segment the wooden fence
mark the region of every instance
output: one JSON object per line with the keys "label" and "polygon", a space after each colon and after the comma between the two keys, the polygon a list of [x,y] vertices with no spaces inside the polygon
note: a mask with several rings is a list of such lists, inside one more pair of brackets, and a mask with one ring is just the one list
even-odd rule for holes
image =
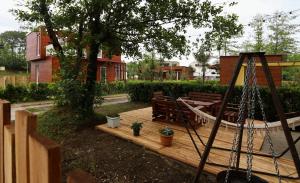
{"label": "wooden fence", "polygon": [[30,82],[29,76],[17,75],[14,75],[10,76],[0,76],[0,88],[6,88],[7,85],[10,84],[14,86],[25,86],[29,84]]}
{"label": "wooden fence", "polygon": [[[16,111],[16,118],[15,123],[11,122],[11,106],[9,102],[0,99],[0,183],[57,183],[61,182],[61,159],[60,146],[56,143],[40,135],[36,132],[37,120],[37,116],[27,111]],[[88,174],[82,171],[77,170],[69,174],[68,183],[95,183],[96,181]]]}

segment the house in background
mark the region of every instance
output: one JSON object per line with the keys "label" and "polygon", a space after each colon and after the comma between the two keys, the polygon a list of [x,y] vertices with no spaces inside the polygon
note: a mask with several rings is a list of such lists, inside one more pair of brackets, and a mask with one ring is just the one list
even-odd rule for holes
{"label": "house in background", "polygon": [[[51,51],[53,47],[51,41],[49,37],[42,27],[38,31],[29,33],[26,38],[26,59],[31,65],[30,71],[31,69],[30,82],[43,83],[53,82],[55,78],[55,74],[59,71],[60,64],[58,58],[52,55]],[[97,81],[106,82],[110,82],[122,80],[126,80],[126,64],[121,61],[121,54],[114,55],[110,58],[107,54],[107,52],[101,50],[98,55],[97,64]],[[65,40],[61,39],[59,41],[63,44]],[[85,57],[83,61],[87,58]]]}
{"label": "house in background", "polygon": [[171,79],[170,76],[174,78],[171,78],[177,80],[185,79],[190,80],[194,78],[193,76],[193,72],[194,72],[192,68],[184,66],[180,66],[180,63],[177,61],[165,61],[161,67],[160,68],[163,74],[163,79]]}
{"label": "house in background", "polygon": [[[205,79],[208,80],[218,80],[220,77],[219,73],[214,69],[210,68],[212,67],[207,67],[206,70],[205,75]],[[193,78],[202,78],[203,74],[202,73],[202,68],[201,64],[200,64],[197,62],[192,62],[190,65],[190,67],[194,68],[195,71],[193,76],[195,77]]]}
{"label": "house in background", "polygon": [[[221,56],[220,59],[220,83],[223,85],[228,85],[230,82],[232,78],[233,73],[239,58],[239,56]],[[282,80],[282,65],[286,64],[284,57],[286,56],[282,55],[265,55],[267,61],[275,84],[277,87],[281,86]],[[257,64],[256,66],[257,84],[263,86],[267,86],[267,81],[265,75],[261,66],[260,59],[257,57],[254,58]],[[247,67],[246,62],[247,64],[247,60],[245,57],[244,63],[239,73],[239,75],[236,82],[236,85],[243,85],[244,83],[245,72]]]}

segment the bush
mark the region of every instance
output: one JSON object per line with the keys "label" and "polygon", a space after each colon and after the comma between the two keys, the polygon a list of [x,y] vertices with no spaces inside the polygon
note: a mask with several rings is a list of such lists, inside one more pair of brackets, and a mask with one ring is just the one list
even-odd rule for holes
{"label": "bush", "polygon": [[46,100],[52,97],[53,96],[55,91],[52,85],[54,84],[31,84],[28,86],[19,86],[7,85],[5,89],[1,89],[0,92],[0,97],[13,103],[18,102],[37,101],[42,100]]}
{"label": "bush", "polygon": [[96,86],[96,96],[110,95],[115,94],[126,93],[127,91],[127,86],[125,82],[123,81],[114,81],[116,82],[108,83],[97,83]]}
{"label": "bush", "polygon": [[[196,81],[168,81],[160,82],[156,81],[152,82],[142,81],[131,81],[127,83],[128,92],[132,101],[139,102],[145,102],[147,103],[151,101],[153,91],[163,91],[165,95],[171,96],[177,98],[182,96],[186,96],[190,91],[195,91],[211,93],[219,93],[224,95],[228,87],[215,84],[202,84]],[[300,111],[300,87],[280,87],[277,91],[281,100],[285,112]],[[270,91],[268,88],[260,88],[261,97],[263,101],[266,114],[269,121],[273,121],[278,120],[276,111],[272,99]],[[242,93],[242,87],[235,87],[230,97],[229,102],[238,104],[240,101],[240,97]],[[261,119],[261,113],[257,104],[256,111],[256,117]]]}

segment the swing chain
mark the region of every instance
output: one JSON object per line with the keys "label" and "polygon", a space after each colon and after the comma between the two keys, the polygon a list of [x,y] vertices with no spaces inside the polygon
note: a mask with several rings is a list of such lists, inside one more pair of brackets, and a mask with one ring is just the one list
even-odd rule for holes
{"label": "swing chain", "polygon": [[249,66],[251,70],[252,77],[251,79],[251,83],[248,94],[248,113],[247,133],[248,131],[247,140],[247,176],[248,182],[251,182],[252,173],[252,169],[253,151],[254,131],[254,127],[255,111],[255,103],[256,99],[255,96],[256,89],[255,91],[254,81],[256,77],[255,68],[255,62],[253,58],[251,58],[251,62]]}
{"label": "swing chain", "polygon": [[[231,167],[236,166],[237,156],[237,152],[239,135],[239,131],[242,127],[241,123],[244,121],[244,117],[246,105],[246,100],[248,91],[250,72],[251,71],[249,67],[247,67],[245,78],[245,82],[243,88],[241,99],[239,106],[239,109],[237,123],[237,127],[235,133],[232,147],[229,160],[228,166],[225,179],[225,183],[227,183],[229,178],[229,172],[231,169]],[[250,63],[250,58],[248,61],[248,66]]]}
{"label": "swing chain", "polygon": [[[273,161],[275,168],[276,173],[278,178],[278,182],[281,182],[281,177],[280,175],[278,162],[276,157],[276,153],[275,152],[273,143],[271,137],[269,128],[267,122],[266,115],[264,109],[264,107],[260,93],[259,88],[257,85],[257,81],[255,77],[254,84],[256,91],[260,108],[262,115],[264,124],[265,124],[266,137],[269,144],[269,149],[271,152]],[[253,74],[256,74],[256,71],[254,71],[255,73]]]}
{"label": "swing chain", "polygon": [[[237,156],[237,151],[239,135],[238,131],[239,131],[242,126],[241,124],[244,120],[244,117],[246,105],[247,102],[247,111],[248,109],[247,118],[247,130],[248,134],[247,143],[247,178],[248,182],[251,182],[252,172],[253,148],[254,134],[255,106],[256,96],[257,96],[259,107],[261,111],[266,132],[266,137],[269,144],[269,149],[271,152],[275,169],[279,182],[281,182],[281,178],[279,170],[278,162],[276,156],[273,143],[270,135],[270,131],[267,122],[266,115],[264,109],[263,103],[257,83],[256,72],[256,66],[254,58],[250,58],[252,59],[248,59],[244,85],[240,103],[238,116],[237,123],[237,127],[235,133],[229,161],[229,166],[227,170],[225,179],[225,183],[227,183],[229,179],[229,174],[232,167],[236,166]],[[250,74],[252,74],[252,78],[250,79]],[[250,80],[252,81],[250,85]]]}

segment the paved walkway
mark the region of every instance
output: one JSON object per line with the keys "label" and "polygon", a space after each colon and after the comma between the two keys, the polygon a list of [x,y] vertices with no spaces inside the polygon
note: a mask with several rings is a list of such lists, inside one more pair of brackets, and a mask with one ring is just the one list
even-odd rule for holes
{"label": "paved walkway", "polygon": [[[33,112],[37,114],[43,111],[43,109],[47,110],[47,109],[52,107],[54,104],[54,102],[52,101],[39,101],[37,102],[31,102],[12,104],[11,107],[11,120],[15,120],[15,112],[19,110],[36,109],[38,110],[41,109],[41,111]],[[129,98],[128,94],[115,94],[117,95],[112,95],[104,96],[104,103],[103,101],[102,105],[110,105],[114,104],[123,103],[129,102]]]}

